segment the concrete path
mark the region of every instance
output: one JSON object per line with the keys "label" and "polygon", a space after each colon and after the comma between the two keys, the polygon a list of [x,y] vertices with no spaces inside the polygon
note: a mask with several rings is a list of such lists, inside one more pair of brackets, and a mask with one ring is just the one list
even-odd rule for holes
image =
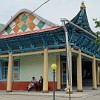
{"label": "concrete path", "polygon": [[[52,93],[53,95],[53,92],[45,93],[32,91],[28,92],[26,91],[14,91],[12,92],[0,91],[0,100],[53,100]],[[98,90],[92,90],[91,88],[85,87],[84,91],[82,92],[76,92],[75,89],[72,95],[71,93],[71,100],[86,100],[84,99],[89,100],[100,100],[100,87],[98,87]],[[69,94],[65,94],[67,93],[64,91],[56,91],[55,96],[56,94],[55,98],[56,96],[56,100],[69,100]]]}

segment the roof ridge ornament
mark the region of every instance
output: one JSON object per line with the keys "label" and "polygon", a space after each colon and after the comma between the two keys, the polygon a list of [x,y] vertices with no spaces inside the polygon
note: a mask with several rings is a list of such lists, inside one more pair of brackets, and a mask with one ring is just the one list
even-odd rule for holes
{"label": "roof ridge ornament", "polygon": [[84,1],[83,0],[80,7],[81,9],[86,8],[85,3],[84,5]]}

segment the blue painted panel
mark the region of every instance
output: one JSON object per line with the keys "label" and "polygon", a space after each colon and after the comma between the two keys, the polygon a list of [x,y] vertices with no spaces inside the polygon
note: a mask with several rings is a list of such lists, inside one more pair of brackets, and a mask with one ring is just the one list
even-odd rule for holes
{"label": "blue painted panel", "polygon": [[63,74],[63,83],[66,83],[66,74]]}
{"label": "blue painted panel", "polygon": [[[21,60],[17,59],[13,61],[18,61],[18,66],[16,68],[13,63],[13,80],[18,80],[20,77],[20,61]],[[18,78],[14,78],[14,72],[17,72],[18,74]]]}
{"label": "blue painted panel", "polygon": [[60,44],[56,45],[49,45],[46,47],[50,48],[54,48],[61,47],[65,47],[65,44]]}

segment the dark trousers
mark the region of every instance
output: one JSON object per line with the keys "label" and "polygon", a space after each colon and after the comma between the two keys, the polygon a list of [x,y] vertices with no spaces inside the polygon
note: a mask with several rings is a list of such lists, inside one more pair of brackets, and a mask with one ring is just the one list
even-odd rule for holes
{"label": "dark trousers", "polygon": [[36,87],[37,91],[42,91],[42,89],[43,85],[41,84],[37,84]]}

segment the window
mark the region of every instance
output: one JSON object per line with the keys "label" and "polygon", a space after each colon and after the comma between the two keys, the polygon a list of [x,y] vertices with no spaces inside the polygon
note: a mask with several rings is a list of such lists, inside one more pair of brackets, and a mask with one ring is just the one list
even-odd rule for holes
{"label": "window", "polygon": [[8,67],[8,62],[7,61],[3,61],[1,65],[2,65],[2,79],[7,79],[7,75]]}
{"label": "window", "polygon": [[[0,60],[0,80],[6,80],[7,79],[8,67],[8,61],[6,60]],[[13,77],[12,75],[13,79],[19,79],[19,60],[17,59],[18,60],[14,60],[13,63]]]}
{"label": "window", "polygon": [[19,79],[19,60],[14,60],[13,67],[13,79]]}

